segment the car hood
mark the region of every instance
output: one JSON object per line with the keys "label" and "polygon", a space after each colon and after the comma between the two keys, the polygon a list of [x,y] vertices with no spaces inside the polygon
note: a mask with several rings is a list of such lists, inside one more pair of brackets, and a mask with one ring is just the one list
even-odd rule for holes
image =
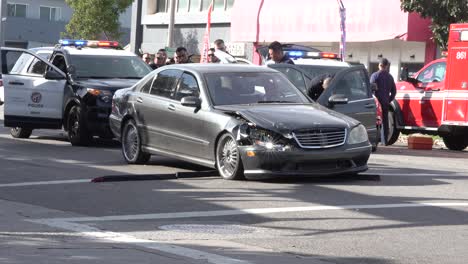
{"label": "car hood", "polygon": [[216,106],[215,109],[228,113],[238,115],[260,127],[274,131],[282,134],[304,129],[341,127],[340,128],[356,126],[360,122],[341,114],[323,107],[317,104],[307,104],[303,105],[293,104],[257,104],[255,105],[242,105]]}
{"label": "car hood", "polygon": [[114,91],[123,88],[127,88],[132,86],[140,80],[138,79],[79,79],[76,83],[83,87],[97,89],[109,90]]}

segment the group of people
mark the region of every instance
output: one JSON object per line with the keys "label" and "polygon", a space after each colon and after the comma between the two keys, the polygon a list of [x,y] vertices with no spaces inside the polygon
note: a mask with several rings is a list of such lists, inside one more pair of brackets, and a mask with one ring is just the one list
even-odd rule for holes
{"label": "group of people", "polygon": [[[168,57],[168,55],[165,49],[159,49],[154,56],[149,53],[143,53],[142,58],[152,69],[156,69],[163,66],[173,64],[177,64],[192,63],[191,58],[186,48],[181,46],[177,48],[172,58]],[[216,49],[227,53],[225,44],[222,39],[218,39],[214,41],[214,48],[210,48],[208,52],[208,63],[219,63],[220,61],[215,55]]]}

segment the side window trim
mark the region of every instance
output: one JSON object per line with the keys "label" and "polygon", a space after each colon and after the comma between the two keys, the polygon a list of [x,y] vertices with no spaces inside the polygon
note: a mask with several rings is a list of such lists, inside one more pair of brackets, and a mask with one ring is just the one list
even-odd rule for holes
{"label": "side window trim", "polygon": [[[176,69],[166,69],[158,73],[153,80],[151,87],[149,91],[149,95],[154,96],[165,99],[175,101],[175,96],[177,89],[178,84],[180,81],[183,71]],[[170,97],[161,95],[159,94],[153,94],[152,91],[154,88],[154,84],[158,77],[165,72],[166,72],[167,75],[169,71],[170,72],[178,73],[178,77],[173,86],[172,94]]]}
{"label": "side window trim", "polygon": [[180,76],[178,81],[176,85],[176,89],[174,95],[174,100],[180,102],[180,100],[177,100],[177,96],[180,90],[181,82],[182,84],[183,80],[184,75],[192,76],[195,81],[198,89],[198,95],[199,97],[201,93],[200,88],[200,86],[198,81],[195,75],[190,72],[184,71],[181,76]]}

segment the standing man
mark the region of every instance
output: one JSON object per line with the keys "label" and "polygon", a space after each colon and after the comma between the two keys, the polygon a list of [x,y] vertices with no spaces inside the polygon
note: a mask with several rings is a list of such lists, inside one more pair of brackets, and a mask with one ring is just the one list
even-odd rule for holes
{"label": "standing man", "polygon": [[179,64],[192,63],[189,58],[188,52],[187,51],[185,47],[178,47],[176,50],[174,58],[175,62],[175,64]]}
{"label": "standing man", "polygon": [[281,43],[277,42],[279,41],[273,41],[269,46],[269,54],[270,60],[266,63],[274,63],[276,64],[281,63],[294,64],[294,62],[286,55],[284,55],[284,54]]}
{"label": "standing man", "polygon": [[372,74],[370,80],[371,84],[375,84],[377,86],[377,90],[375,91],[375,95],[381,104],[384,134],[385,145],[387,145],[388,139],[389,126],[388,121],[388,115],[390,103],[395,99],[396,93],[396,88],[394,80],[392,76],[389,71],[390,62],[386,58],[382,58],[379,63],[379,71]]}
{"label": "standing man", "polygon": [[222,51],[227,53],[225,44],[223,40],[222,39],[218,39],[214,41],[215,49]]}
{"label": "standing man", "polygon": [[210,50],[208,52],[208,62],[211,63],[220,63],[220,61],[215,55],[215,48],[210,48]]}
{"label": "standing man", "polygon": [[145,53],[142,55],[142,59],[146,64],[150,65],[151,63],[151,55],[149,53]]}
{"label": "standing man", "polygon": [[155,57],[154,62],[149,66],[153,69],[156,69],[165,65],[166,65],[167,55],[166,50],[164,49],[159,49]]}

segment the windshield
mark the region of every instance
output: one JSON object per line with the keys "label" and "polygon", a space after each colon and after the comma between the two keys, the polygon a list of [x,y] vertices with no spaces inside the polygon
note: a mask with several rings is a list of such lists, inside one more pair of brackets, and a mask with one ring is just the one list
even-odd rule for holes
{"label": "windshield", "polygon": [[248,73],[209,73],[205,75],[209,92],[214,105],[256,104],[259,103],[311,103],[304,94],[303,94],[280,73],[250,72]]}
{"label": "windshield", "polygon": [[141,59],[136,56],[103,56],[81,55],[71,55],[70,64],[75,67],[75,76],[78,78],[113,78],[136,79],[140,79],[148,74],[151,70]]}

